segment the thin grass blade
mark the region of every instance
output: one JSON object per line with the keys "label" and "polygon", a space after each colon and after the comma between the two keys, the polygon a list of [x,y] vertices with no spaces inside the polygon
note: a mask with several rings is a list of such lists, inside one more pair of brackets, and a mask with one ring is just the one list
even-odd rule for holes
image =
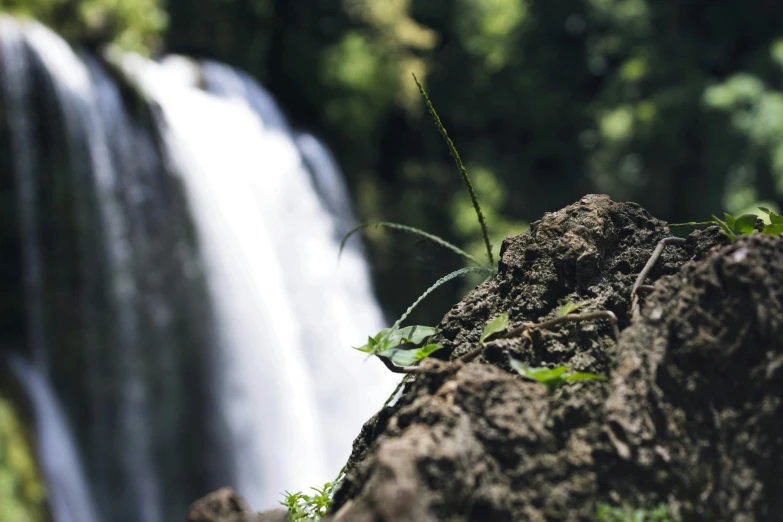
{"label": "thin grass blade", "polygon": [[492,250],[485,218],[482,211],[476,194],[466,169],[463,164],[455,146],[449,136],[426,92],[414,73],[413,77],[439,132],[446,143],[450,153],[456,164],[462,176],[464,182],[468,190],[472,204],[476,213],[480,224],[490,266],[494,268],[495,265]]}
{"label": "thin grass blade", "polygon": [[421,295],[417,299],[395,323],[392,327],[392,329],[399,328],[399,326],[426,297],[436,289],[452,279],[472,273],[484,273],[482,274],[492,273],[491,269],[484,267],[467,267],[462,269],[452,272],[438,280]]}
{"label": "thin grass blade", "polygon": [[450,250],[471,262],[481,266],[483,265],[474,257],[455,245],[439,237],[416,228],[401,224],[392,222],[371,222],[359,225],[346,233],[341,242],[338,254],[338,260],[341,255],[348,239],[354,234],[366,228],[373,227],[380,227],[389,228],[421,236],[435,243],[440,246]]}

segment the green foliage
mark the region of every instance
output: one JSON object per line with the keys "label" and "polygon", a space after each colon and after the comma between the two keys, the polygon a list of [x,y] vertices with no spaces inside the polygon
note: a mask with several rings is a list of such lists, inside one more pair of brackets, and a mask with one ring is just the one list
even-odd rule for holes
{"label": "green foliage", "polygon": [[[496,273],[491,246],[485,220],[469,176],[452,141],[449,137],[423,87],[414,74],[414,80],[442,137],[446,142],[450,152],[461,174],[482,230],[489,266],[467,267],[454,271],[438,280],[414,301],[391,328],[383,330],[369,339],[367,344],[357,349],[363,352],[389,358],[397,366],[408,366],[430,355],[443,346],[436,344],[429,344],[415,350],[411,348],[436,332],[434,328],[418,326],[402,328],[400,326],[418,305],[435,290],[447,282],[457,277],[478,273],[488,278]],[[475,263],[481,265],[475,258],[452,244],[436,236],[415,228],[395,223],[380,222],[360,225],[351,230],[343,237],[339,252],[341,253],[347,240],[353,233],[373,225],[398,229],[425,237]]]}
{"label": "green foliage", "polygon": [[563,366],[552,368],[532,368],[525,365],[519,361],[514,359],[510,359],[511,367],[521,375],[526,378],[539,382],[547,387],[550,392],[554,391],[567,383],[581,381],[591,381],[595,380],[604,381],[609,380],[605,377],[583,372],[571,372],[567,367]]}
{"label": "green foliage", "polygon": [[401,329],[396,325],[378,333],[373,337],[368,338],[368,344],[354,348],[370,355],[378,355],[389,358],[398,366],[409,366],[439,350],[442,346],[438,344],[428,344],[416,349],[416,345],[420,344],[437,332],[436,328],[421,326],[409,326]]}
{"label": "green foliage", "polygon": [[0,521],[17,522],[44,522],[48,520],[44,487],[38,467],[34,459],[34,452],[29,438],[14,409],[10,400],[0,394]]}
{"label": "green foliage", "polygon": [[504,312],[494,319],[487,324],[481,334],[479,341],[480,344],[483,344],[486,339],[494,334],[501,332],[505,330],[508,324],[509,318],[508,313]]}
{"label": "green foliage", "polygon": [[5,11],[17,16],[35,19],[50,27],[71,42],[84,43],[113,43],[123,49],[148,54],[156,52],[160,49],[162,35],[167,23],[167,17],[161,0],[0,0],[0,11]]}
{"label": "green foliage", "polygon": [[680,519],[671,515],[669,509],[663,504],[651,509],[634,509],[622,507],[617,507],[606,504],[599,504],[596,513],[596,522],[680,522]]}
{"label": "green foliage", "polygon": [[[167,41],[174,50],[195,49],[247,70],[264,81],[297,123],[327,138],[349,180],[361,219],[410,223],[449,240],[481,260],[484,240],[477,223],[466,233],[463,226],[473,205],[451,180],[448,162],[431,128],[415,84],[408,79],[413,71],[436,102],[450,137],[458,145],[492,231],[491,243],[517,230],[503,223],[519,225],[590,193],[607,193],[615,199],[637,201],[653,214],[678,222],[709,216],[716,207],[738,216],[756,205],[783,205],[783,88],[783,43],[779,22],[783,17],[783,2],[718,1],[586,0],[582,2],[533,2],[529,0],[299,0],[295,2],[264,0],[218,1],[167,0],[171,20]],[[404,263],[391,263],[388,250],[405,247],[374,228],[369,235],[379,297],[388,309],[405,309],[408,287],[427,287],[427,270],[412,273]],[[420,312],[422,325],[438,320],[437,311],[455,302],[460,287],[432,297],[434,312]],[[497,187],[501,196],[496,201],[484,195],[480,169],[491,192]],[[457,267],[447,259],[437,266],[445,273]]]}
{"label": "green foliage", "polygon": [[712,221],[702,222],[693,222],[674,224],[668,225],[673,228],[680,227],[695,227],[715,225],[719,226],[730,240],[735,241],[739,236],[750,235],[756,233],[761,233],[765,235],[777,236],[783,233],[783,216],[778,215],[773,211],[765,207],[757,207],[766,215],[766,219],[754,213],[746,213],[739,216],[735,217],[728,213],[724,213],[724,221],[713,215]]}
{"label": "green foliage", "polygon": [[308,495],[301,492],[292,493],[285,491],[285,500],[279,503],[288,508],[288,520],[291,522],[316,522],[326,515],[333,498],[334,493],[339,485],[341,480],[337,480],[333,482],[328,482],[322,487],[311,487],[316,494]]}

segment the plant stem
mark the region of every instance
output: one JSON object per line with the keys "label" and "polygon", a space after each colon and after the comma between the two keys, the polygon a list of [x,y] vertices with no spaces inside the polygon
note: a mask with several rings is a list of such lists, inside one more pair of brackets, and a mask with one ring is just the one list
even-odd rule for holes
{"label": "plant stem", "polygon": [[612,311],[598,311],[579,314],[569,314],[551,319],[540,323],[527,323],[513,329],[503,336],[503,338],[509,338],[518,336],[529,330],[538,329],[550,329],[555,326],[567,322],[574,322],[601,319],[605,319],[609,320],[612,326],[612,333],[616,342],[619,338],[619,330],[617,326],[617,317]]}
{"label": "plant stem", "polygon": [[631,295],[631,299],[632,317],[634,317],[639,313],[638,292],[639,287],[643,285],[645,279],[660,257],[667,244],[681,245],[687,241],[683,238],[673,237],[668,237],[659,241],[650,258],[638,276],[632,288]]}
{"label": "plant stem", "polygon": [[446,143],[450,153],[456,164],[462,176],[464,182],[468,190],[472,204],[476,213],[480,224],[490,266],[494,272],[495,264],[485,218],[483,214],[476,194],[471,182],[467,171],[463,164],[457,151],[428,96],[415,74],[412,75],[414,79],[439,132]]}

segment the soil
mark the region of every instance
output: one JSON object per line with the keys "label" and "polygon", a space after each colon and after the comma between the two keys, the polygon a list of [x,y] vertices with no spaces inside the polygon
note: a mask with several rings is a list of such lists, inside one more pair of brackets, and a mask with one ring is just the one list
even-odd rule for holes
{"label": "soil", "polygon": [[[497,277],[472,291],[443,318],[437,340],[446,347],[420,364],[427,372],[408,376],[396,399],[367,422],[355,443],[342,487],[336,492],[330,522],[595,521],[600,505],[628,509],[663,509],[669,518],[605,518],[601,520],[761,521],[779,521],[783,505],[783,359],[783,239],[754,235],[730,243],[716,226],[690,234],[683,246],[668,245],[645,282],[655,289],[643,298],[639,315],[631,316],[631,288],[659,241],[672,235],[667,226],[634,203],[615,203],[605,196],[591,195],[557,212],[547,214],[524,234],[504,240]],[[531,335],[490,341],[478,360],[464,364],[456,359],[475,348],[486,323],[506,311],[510,328],[555,317],[566,302],[582,303],[579,312],[612,311],[622,332],[616,341],[610,323],[603,319],[563,324]],[[563,367],[608,377],[608,381],[585,381],[568,384],[553,391],[521,376],[509,366],[512,358],[532,367]]]}

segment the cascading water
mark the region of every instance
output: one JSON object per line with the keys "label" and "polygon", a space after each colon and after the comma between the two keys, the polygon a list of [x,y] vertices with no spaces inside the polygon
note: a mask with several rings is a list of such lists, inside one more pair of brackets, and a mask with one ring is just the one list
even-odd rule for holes
{"label": "cascading water", "polygon": [[19,252],[18,274],[25,276],[26,332],[0,331],[1,340],[23,345],[40,373],[49,375],[72,423],[103,522],[155,522],[181,519],[186,505],[206,490],[232,484],[255,508],[273,507],[281,491],[303,489],[335,477],[361,425],[383,402],[395,382],[382,366],[351,350],[384,323],[373,297],[360,251],[348,248],[337,266],[338,239],[351,221],[345,189],[327,151],[309,134],[294,134],[270,95],[247,76],[224,65],[172,57],[157,64],[136,56],[115,56],[110,67],[89,56],[80,58],[47,29],[0,18],[0,139],[10,153],[3,160],[0,187],[13,187]]}
{"label": "cascading water", "polygon": [[37,431],[40,435],[37,441],[38,460],[46,478],[49,490],[48,503],[53,519],[59,522],[98,522],[96,510],[84,472],[80,464],[77,451],[66,420],[51,388],[43,377],[31,366],[18,357],[12,355],[8,360],[8,366],[29,399]]}

